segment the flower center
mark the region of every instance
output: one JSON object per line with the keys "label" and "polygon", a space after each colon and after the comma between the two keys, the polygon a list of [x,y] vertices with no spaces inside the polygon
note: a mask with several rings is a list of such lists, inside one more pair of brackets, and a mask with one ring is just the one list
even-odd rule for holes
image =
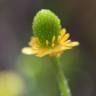
{"label": "flower center", "polygon": [[56,42],[60,32],[61,27],[61,23],[59,18],[51,11],[46,9],[43,9],[39,11],[34,18],[32,26],[33,32],[36,37],[38,37],[38,38],[40,42],[40,46],[42,47],[46,47],[46,43],[47,45],[47,47],[51,47],[53,42],[53,38],[54,38],[54,42]]}

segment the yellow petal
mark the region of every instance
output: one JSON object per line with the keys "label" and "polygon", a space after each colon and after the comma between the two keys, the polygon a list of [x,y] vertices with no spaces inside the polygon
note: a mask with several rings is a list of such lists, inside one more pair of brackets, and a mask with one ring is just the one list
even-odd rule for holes
{"label": "yellow petal", "polygon": [[75,41],[73,42],[72,43],[73,46],[77,46],[81,43]]}
{"label": "yellow petal", "polygon": [[70,34],[68,33],[66,34],[65,34],[63,38],[62,37],[63,42],[67,40],[70,36]]}
{"label": "yellow petal", "polygon": [[64,46],[66,44],[70,43],[72,41],[70,40],[65,41],[61,40],[60,43],[60,44]]}
{"label": "yellow petal", "polygon": [[78,46],[79,44],[79,42],[74,41],[76,42],[71,42],[68,44],[66,44],[66,46],[75,47],[73,46]]}
{"label": "yellow petal", "polygon": [[64,27],[63,30],[62,28],[60,32],[62,36],[65,35],[66,31],[66,29]]}
{"label": "yellow petal", "polygon": [[36,56],[41,57],[42,57],[49,54],[50,52],[50,50],[46,49],[40,49],[36,55]]}
{"label": "yellow petal", "polygon": [[29,47],[26,47],[22,49],[22,53],[29,55],[35,54],[36,52],[31,50],[33,49]]}
{"label": "yellow petal", "polygon": [[37,37],[31,37],[31,39],[28,44],[28,45],[32,47],[34,45],[35,46],[39,46],[39,41]]}

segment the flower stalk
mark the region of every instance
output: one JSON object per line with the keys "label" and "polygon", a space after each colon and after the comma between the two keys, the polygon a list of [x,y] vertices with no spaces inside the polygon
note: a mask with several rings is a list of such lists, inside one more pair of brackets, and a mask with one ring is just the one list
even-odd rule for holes
{"label": "flower stalk", "polygon": [[58,84],[60,92],[60,96],[71,96],[71,93],[69,88],[68,83],[63,73],[63,71],[61,67],[60,66],[59,57],[50,57],[50,59],[52,63],[53,67],[55,71],[56,77]]}

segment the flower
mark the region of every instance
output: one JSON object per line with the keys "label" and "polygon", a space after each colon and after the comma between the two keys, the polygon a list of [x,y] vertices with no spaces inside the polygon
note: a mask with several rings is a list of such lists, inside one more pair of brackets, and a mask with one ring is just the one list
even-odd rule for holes
{"label": "flower", "polygon": [[79,42],[73,42],[68,38],[70,37],[69,33],[66,33],[66,29],[65,28],[61,29],[61,22],[59,18],[53,12],[47,9],[43,9],[38,12],[37,13],[33,20],[32,26],[33,32],[33,36],[30,41],[28,45],[30,46],[28,47],[26,47],[22,49],[22,53],[29,55],[35,54],[36,56],[41,57],[46,56],[44,55],[56,56],[60,56],[63,52],[64,51],[70,49],[75,46],[79,45]]}
{"label": "flower", "polygon": [[64,51],[69,49],[73,49],[72,48],[79,45],[79,42],[75,41],[73,42],[69,39],[70,35],[69,33],[66,33],[66,29],[61,29],[60,34],[58,37],[58,39],[56,43],[55,40],[55,36],[53,36],[52,43],[51,47],[48,47],[48,43],[49,43],[47,39],[46,42],[46,46],[45,47],[41,47],[40,45],[40,41],[39,41],[38,37],[33,37],[35,36],[32,37],[30,42],[29,43],[29,47],[26,47],[22,49],[22,53],[29,55],[35,54],[36,56],[41,57],[46,56],[44,55],[56,56],[60,56],[63,52]]}

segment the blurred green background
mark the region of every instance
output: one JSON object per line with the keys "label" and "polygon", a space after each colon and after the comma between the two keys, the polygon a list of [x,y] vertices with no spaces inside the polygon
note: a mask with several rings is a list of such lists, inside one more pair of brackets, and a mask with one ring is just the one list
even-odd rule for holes
{"label": "blurred green background", "polygon": [[[18,85],[17,89],[14,89],[13,93],[9,95],[12,96],[16,96],[12,95],[18,93],[19,95],[15,95],[17,96],[60,96],[59,93],[58,85],[55,79],[54,71],[52,67],[53,67],[49,60],[47,56],[41,59],[34,56],[28,56],[21,54],[21,49],[26,46],[29,39],[32,35],[32,29],[31,27],[33,18],[37,11],[44,8],[49,9],[53,11],[58,15],[62,22],[62,26],[67,28],[68,32],[71,34],[71,38],[72,40],[76,40],[80,42],[80,46],[73,49],[65,52],[60,59],[61,63],[60,67],[61,66],[68,81],[70,88],[71,88],[72,96],[95,96],[96,94],[96,62],[96,9],[96,1],[94,0],[0,0],[0,73],[0,85],[10,87],[9,81],[12,82],[17,82],[17,86]],[[6,93],[7,91],[2,87],[0,87],[0,94],[1,94],[4,89]],[[14,91],[19,89],[18,88],[21,88],[21,92],[17,91]],[[14,87],[12,87],[13,89],[16,85],[12,83]],[[16,78],[17,76],[17,79],[9,79],[12,78]],[[2,76],[2,71],[4,76],[3,78]],[[3,95],[5,96],[9,96],[7,94]],[[13,74],[15,75],[8,75],[10,74],[14,73]],[[6,85],[2,85],[6,83],[7,81]],[[18,78],[20,79],[18,82]],[[7,78],[6,76],[7,73]]]}

